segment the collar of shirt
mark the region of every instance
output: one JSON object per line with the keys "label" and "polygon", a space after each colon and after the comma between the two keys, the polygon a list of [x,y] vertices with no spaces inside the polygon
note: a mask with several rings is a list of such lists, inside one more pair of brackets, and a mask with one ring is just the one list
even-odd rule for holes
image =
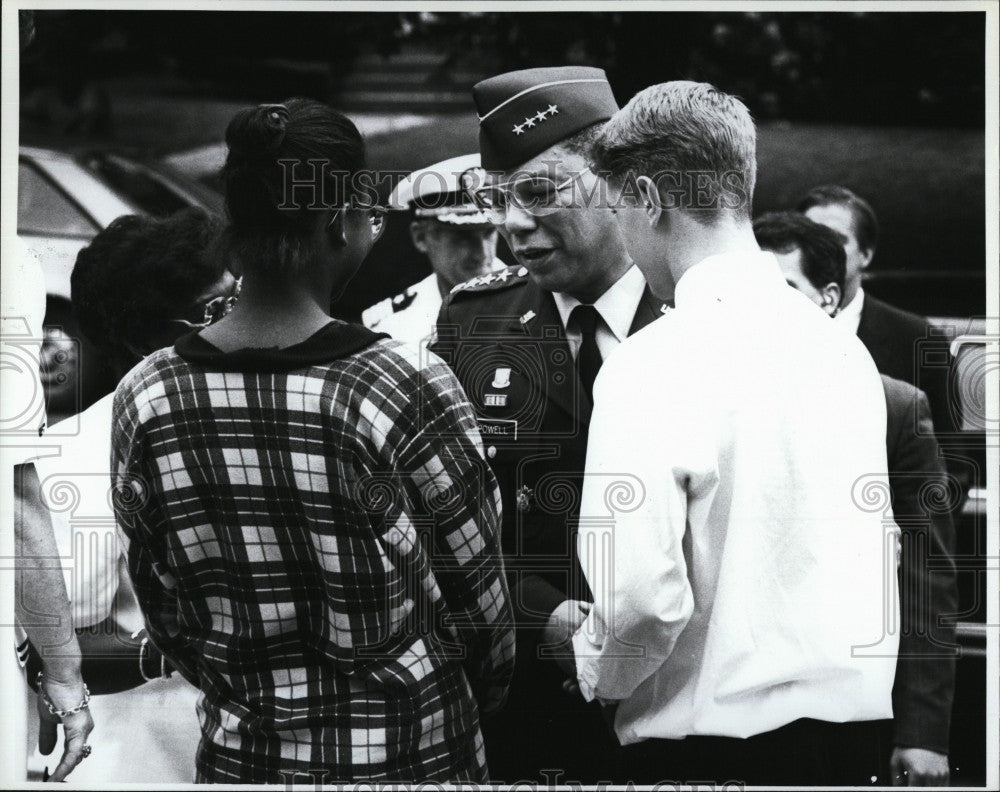
{"label": "collar of shirt", "polygon": [[[604,321],[598,326],[597,337],[598,345],[603,358],[607,357],[613,347],[627,338],[647,282],[634,264],[593,304]],[[572,310],[582,302],[565,293],[554,292],[553,296],[562,322],[575,353],[580,340],[579,330],[568,323]]]}
{"label": "collar of shirt", "polygon": [[675,290],[675,307],[680,308],[691,303],[715,300],[731,295],[743,297],[748,291],[766,290],[777,284],[787,288],[787,284],[774,255],[770,252],[756,251],[736,251],[707,257],[691,267],[680,277]]}
{"label": "collar of shirt", "polygon": [[860,324],[864,298],[864,291],[860,286],[855,296],[847,305],[843,306],[834,318],[836,322],[856,335]]}

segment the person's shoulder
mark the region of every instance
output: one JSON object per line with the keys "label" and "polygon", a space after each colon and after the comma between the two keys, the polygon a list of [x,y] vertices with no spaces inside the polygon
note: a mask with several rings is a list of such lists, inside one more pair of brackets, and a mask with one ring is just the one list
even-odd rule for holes
{"label": "person's shoulder", "polygon": [[684,337],[685,325],[684,316],[672,308],[667,308],[660,317],[633,333],[614,349],[602,366],[602,373],[605,368],[616,373],[616,377],[623,387],[631,387],[628,380],[634,375],[643,376],[654,374],[660,370],[659,366],[652,367],[650,362],[663,360],[665,351],[677,347],[685,350]]}
{"label": "person's shoulder", "polygon": [[868,311],[871,316],[876,317],[879,324],[891,324],[900,327],[905,327],[915,333],[923,334],[928,324],[927,318],[897,307],[866,293],[864,299],[863,312]]}
{"label": "person's shoulder", "polygon": [[916,386],[884,374],[880,375],[885,394],[887,407],[890,418],[897,416],[905,417],[908,423],[912,424],[912,416],[929,412],[929,401],[924,391]]}
{"label": "person's shoulder", "polygon": [[426,343],[417,344],[412,342],[382,337],[366,348],[356,352],[346,361],[348,373],[358,374],[363,371],[367,373],[365,377],[389,387],[400,387],[404,383],[422,374],[438,375],[444,364],[440,358],[428,349]]}
{"label": "person's shoulder", "polygon": [[477,300],[492,299],[511,292],[525,286],[530,282],[529,273],[526,267],[515,265],[504,267],[498,270],[477,277],[456,285],[451,291],[446,299],[449,304],[453,305]]}
{"label": "person's shoulder", "polygon": [[136,398],[158,383],[173,376],[173,372],[176,367],[185,365],[185,361],[177,352],[174,347],[168,347],[156,351],[145,357],[123,376],[116,388],[116,401],[121,398]]}
{"label": "person's shoulder", "polygon": [[362,325],[374,330],[382,330],[385,324],[395,315],[408,309],[418,297],[418,283],[393,296],[383,299],[363,311],[361,315]]}

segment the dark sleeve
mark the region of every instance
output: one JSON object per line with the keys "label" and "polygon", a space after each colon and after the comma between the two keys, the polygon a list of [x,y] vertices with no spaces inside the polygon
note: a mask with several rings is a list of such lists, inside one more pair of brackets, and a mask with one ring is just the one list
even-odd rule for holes
{"label": "dark sleeve", "polygon": [[951,406],[949,394],[949,373],[952,363],[949,339],[933,331],[933,327],[924,321],[925,346],[915,364],[919,366],[918,377],[915,384],[926,394],[935,431],[940,437],[956,431],[956,424]]}
{"label": "dark sleeve", "polygon": [[[504,556],[507,561],[507,576],[515,622],[520,627],[539,628],[544,626],[552,612],[567,599],[568,595],[559,585],[565,586],[565,571],[560,568],[548,574],[518,568],[520,555],[526,548],[518,546],[518,533],[515,528],[516,506],[510,499],[517,489],[515,466],[509,462],[509,453],[503,453],[490,463],[503,495],[502,520],[502,544]],[[458,349],[464,328],[452,309],[451,296],[445,298],[438,316],[436,339],[430,349],[456,371]],[[569,543],[570,550],[575,553],[575,543]]]}
{"label": "dark sleeve", "polygon": [[901,426],[889,459],[894,514],[901,531],[900,591],[901,623],[899,658],[893,691],[894,743],[900,747],[917,747],[947,754],[955,675],[955,623],[952,615],[957,611],[957,588],[953,555],[955,539],[949,503],[949,481],[939,454],[927,398],[920,391],[914,392],[915,403],[907,406],[907,420]]}

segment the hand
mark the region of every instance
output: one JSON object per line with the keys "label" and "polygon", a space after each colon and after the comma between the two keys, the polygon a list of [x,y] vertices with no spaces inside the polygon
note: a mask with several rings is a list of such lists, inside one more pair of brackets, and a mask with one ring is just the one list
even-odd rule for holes
{"label": "hand", "polygon": [[890,766],[893,786],[948,786],[950,773],[947,755],[925,749],[896,747],[891,755]]}
{"label": "hand", "polygon": [[584,622],[592,607],[592,603],[571,599],[563,602],[552,612],[543,630],[542,643],[547,646],[557,648],[558,654],[553,658],[559,666],[571,679],[575,684],[576,676],[576,668],[572,650],[572,637]]}
{"label": "hand", "polygon": [[[64,751],[60,762],[48,780],[56,782],[63,781],[89,753],[85,748],[87,740],[94,726],[89,710],[85,709],[79,712],[68,715],[61,721],[64,735]],[[84,690],[82,677],[77,673],[64,680],[46,674],[43,683],[44,689],[56,709],[63,710],[73,709],[84,699]],[[40,725],[38,742],[40,752],[44,755],[49,755],[55,747],[57,740],[57,727],[60,722],[58,718],[52,715],[39,694],[37,702]]]}

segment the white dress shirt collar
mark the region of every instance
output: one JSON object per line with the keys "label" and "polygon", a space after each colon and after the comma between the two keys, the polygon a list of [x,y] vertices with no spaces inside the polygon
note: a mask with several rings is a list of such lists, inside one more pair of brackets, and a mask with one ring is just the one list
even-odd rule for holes
{"label": "white dress shirt collar", "polygon": [[744,295],[748,289],[768,288],[777,283],[788,286],[773,253],[761,251],[734,251],[707,257],[691,267],[680,277],[675,290],[675,306],[680,308],[689,303],[723,298],[728,295]]}
{"label": "white dress shirt collar", "polygon": [[865,294],[860,285],[855,296],[848,305],[844,305],[834,318],[841,325],[856,335],[860,324]]}
{"label": "white dress shirt collar", "polygon": [[[622,342],[627,338],[647,282],[638,268],[633,264],[618,280],[595,301],[594,305],[604,322],[618,341]],[[553,296],[564,328],[569,328],[569,318],[573,308],[581,304],[579,300],[565,293],[554,292]]]}

